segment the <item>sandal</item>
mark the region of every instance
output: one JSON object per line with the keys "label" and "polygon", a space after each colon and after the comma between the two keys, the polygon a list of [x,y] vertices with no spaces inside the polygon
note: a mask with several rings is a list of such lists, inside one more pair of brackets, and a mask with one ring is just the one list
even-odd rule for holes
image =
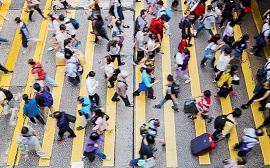
{"label": "sandal", "polygon": [[107,27],[111,29],[112,28],[114,27],[111,25],[107,25]]}
{"label": "sandal", "polygon": [[132,104],[129,105],[125,107],[134,107],[134,105]]}

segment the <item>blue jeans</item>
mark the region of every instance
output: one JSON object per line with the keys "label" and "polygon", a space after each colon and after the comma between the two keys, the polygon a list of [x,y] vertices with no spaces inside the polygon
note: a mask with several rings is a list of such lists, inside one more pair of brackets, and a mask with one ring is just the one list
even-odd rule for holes
{"label": "blue jeans", "polygon": [[58,84],[51,78],[50,78],[47,74],[44,79],[44,81],[45,81],[50,84],[54,86],[58,86]]}
{"label": "blue jeans", "polygon": [[0,38],[0,42],[8,42],[9,40],[5,38]]}
{"label": "blue jeans", "polygon": [[[201,61],[200,66],[204,66],[205,63],[208,59],[204,57]],[[214,63],[215,59],[211,60],[211,67],[214,68]]]}
{"label": "blue jeans", "polygon": [[3,111],[2,111],[4,115],[7,115],[9,112],[9,103],[8,102],[4,104],[1,104],[1,105],[3,109]]}
{"label": "blue jeans", "polygon": [[[161,108],[167,100],[165,98],[163,99],[162,100],[158,105],[155,105],[159,108]],[[176,110],[178,110],[178,105],[177,104],[173,102],[173,108]]]}
{"label": "blue jeans", "polygon": [[97,155],[103,159],[107,158],[106,157],[106,156],[103,152],[98,149],[97,148],[96,153]]}
{"label": "blue jeans", "polygon": [[[204,25],[205,24],[202,24],[198,27],[196,37],[200,32],[200,31],[204,29],[205,28]],[[212,37],[214,35],[211,29],[205,29],[207,30],[208,30],[209,33]]]}

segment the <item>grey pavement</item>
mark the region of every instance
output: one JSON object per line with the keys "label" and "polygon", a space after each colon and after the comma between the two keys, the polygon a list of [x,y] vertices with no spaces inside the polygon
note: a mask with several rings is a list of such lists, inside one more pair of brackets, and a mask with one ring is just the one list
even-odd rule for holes
{"label": "grey pavement", "polygon": [[[192,155],[190,151],[190,140],[195,137],[195,131],[194,122],[188,119],[186,114],[180,112],[175,114],[175,120],[176,140],[178,163],[178,168],[199,168],[203,167],[212,168],[219,168],[223,167],[221,163],[223,159],[229,158],[229,148],[227,142],[223,141],[218,144],[216,149],[210,153],[211,159],[211,165],[200,165],[198,158]],[[123,101],[117,102],[116,127],[115,152],[115,164],[113,167],[120,168],[124,168],[128,167],[127,162],[133,158],[134,154],[134,109],[125,107]],[[123,29],[126,36],[124,43],[123,52],[125,55],[121,58],[126,64],[120,67],[121,70],[126,70],[130,73],[127,82],[129,84],[128,95],[131,102],[133,102],[132,93],[136,88],[135,84],[134,66],[130,63],[133,59],[134,52],[132,48],[133,42],[134,11],[126,10],[124,12],[126,24],[132,27],[129,29]],[[15,93],[21,92],[26,83],[30,67],[28,66],[26,61],[33,56],[36,43],[31,43],[29,54],[23,55],[20,49],[10,86],[10,90]],[[103,64],[103,57],[107,54],[106,49],[107,40],[101,40],[95,47],[93,65],[93,69],[96,73],[96,78],[100,83],[98,93],[101,98],[101,106],[106,107],[106,93],[107,85],[104,76],[104,72],[99,69]],[[54,168],[66,168],[70,167],[70,159],[72,147],[72,140],[68,139],[61,143],[55,142],[58,136],[56,129],[55,140],[53,147],[51,162],[49,167]],[[8,125],[8,117],[0,115],[0,151],[0,168],[7,168],[6,163],[14,127]],[[154,86],[156,100],[152,100],[146,99],[146,119],[155,118],[160,118],[162,124],[158,133],[160,137],[164,138],[164,114],[163,109],[153,109],[152,106],[160,101],[163,96],[162,90],[165,84],[162,82]],[[61,98],[60,110],[75,115],[76,113],[76,98],[79,93],[79,88],[73,88],[65,77]],[[23,1],[12,0],[8,16],[10,20],[5,22],[0,36],[8,38],[12,43],[16,29],[13,18],[20,15],[22,11]],[[173,16],[169,24],[171,28],[170,45],[171,66],[175,63],[173,57],[177,50],[178,45],[181,38],[181,32],[178,26],[179,21],[182,16],[180,12],[172,12]],[[56,69],[55,62],[55,51],[50,52],[46,50],[49,47],[48,42],[52,35],[50,31],[47,36],[46,43],[44,49],[42,63],[44,68],[48,73],[50,77],[54,78]],[[86,47],[88,25],[87,16],[84,14],[85,10],[81,9],[76,11],[76,18],[81,23],[77,35],[83,44],[79,48],[83,53]],[[209,82],[214,78],[214,73],[207,69],[203,70],[199,69],[199,74],[201,90],[211,89],[213,96],[217,91],[216,85]],[[250,154],[248,158],[248,162],[245,167],[250,168],[258,167],[261,168],[270,166],[264,166],[260,147],[258,144]],[[232,108],[238,107],[248,100],[244,80],[241,80],[240,85],[233,88],[240,94],[231,98]],[[240,138],[243,129],[249,127],[254,127],[253,117],[251,112],[248,108],[238,121],[237,132]],[[241,26],[243,34],[248,33],[252,37],[257,34],[257,31],[251,14],[247,14],[243,19]],[[199,36],[195,40],[196,52],[198,64],[202,58],[202,52],[207,44],[208,32],[202,31]],[[185,99],[191,97],[190,85],[184,83],[183,79],[179,78],[180,88],[179,100],[181,109]],[[155,146],[159,149],[155,154],[157,157],[157,168],[162,168],[166,167],[166,152],[158,142]],[[27,161],[20,159],[19,165],[14,167],[27,168],[34,168],[38,167],[38,158],[36,154],[32,154]],[[36,22],[27,24],[33,38],[37,37],[40,29],[41,18],[36,11],[33,16]],[[249,56],[254,76],[257,69],[264,64],[265,58],[257,58]],[[6,61],[11,45],[1,43],[0,47],[1,55],[0,62],[4,65]],[[213,99],[213,105],[211,108],[211,115],[216,116],[221,114],[220,100]],[[97,168],[102,167],[102,161],[98,158],[91,164],[87,159],[83,159],[86,168]],[[161,67],[162,63],[161,56],[156,56],[156,79],[162,79]],[[267,4],[269,8],[269,0],[263,0],[258,3],[262,13],[266,10]],[[102,10],[102,16],[106,15],[108,11],[108,1],[101,1],[100,6],[105,10]],[[122,2],[124,6],[133,8],[135,6],[133,0],[126,0]],[[40,139],[43,139],[43,130],[41,125],[34,126],[39,135]],[[211,133],[214,131],[213,124],[206,124],[207,132]],[[93,125],[89,124],[86,128],[85,139],[90,133]],[[19,102],[13,101],[12,106],[18,106]],[[45,1],[41,1],[41,8],[45,6]],[[239,72],[240,79],[243,79],[243,73]],[[171,0],[169,0],[167,5],[171,5]],[[251,45],[255,41],[251,38]],[[240,64],[236,62],[232,64]]]}

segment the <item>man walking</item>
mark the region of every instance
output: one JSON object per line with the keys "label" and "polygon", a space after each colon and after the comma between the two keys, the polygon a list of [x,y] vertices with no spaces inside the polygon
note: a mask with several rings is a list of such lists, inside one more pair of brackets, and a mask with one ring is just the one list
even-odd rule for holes
{"label": "man walking", "polygon": [[86,83],[86,89],[89,95],[90,101],[91,99],[92,104],[94,104],[94,101],[96,105],[99,106],[100,104],[100,98],[98,94],[96,93],[97,89],[98,85],[99,87],[99,83],[100,82],[96,81],[95,76],[96,75],[94,71],[90,71],[88,75],[87,74]]}
{"label": "man walking", "polygon": [[81,117],[83,114],[83,121],[82,125],[76,128],[77,130],[81,130],[85,128],[87,124],[88,121],[91,120],[92,115],[91,113],[91,109],[92,105],[89,97],[85,96],[79,96],[77,99],[77,103],[81,105],[81,109],[78,111]]}

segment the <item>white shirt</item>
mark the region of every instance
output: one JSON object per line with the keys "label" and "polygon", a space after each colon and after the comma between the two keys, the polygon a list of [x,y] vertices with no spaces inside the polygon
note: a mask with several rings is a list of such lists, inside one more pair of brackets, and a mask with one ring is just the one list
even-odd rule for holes
{"label": "white shirt", "polygon": [[[265,23],[262,28],[262,32],[264,32],[264,36],[269,36],[270,32],[269,23]],[[267,31],[267,29],[268,29],[268,30]]]}
{"label": "white shirt", "polygon": [[225,28],[223,35],[223,37],[226,35],[230,37],[233,37],[234,35],[234,28],[229,25],[230,22],[228,22]]}
{"label": "white shirt", "polygon": [[226,70],[228,65],[230,61],[230,55],[225,56],[224,53],[224,51],[219,57],[216,67],[217,69],[221,71],[225,71]]}
{"label": "white shirt", "polygon": [[206,12],[205,15],[205,19],[203,23],[204,23],[205,30],[206,29],[212,29],[213,25],[212,23],[216,22],[215,21],[215,17],[213,13],[214,12]]}
{"label": "white shirt", "polygon": [[57,20],[52,20],[54,21],[50,21],[48,24],[49,28],[51,28],[57,30],[58,27],[59,29],[59,24]]}
{"label": "white shirt", "polygon": [[92,96],[96,94],[96,87],[94,87],[97,82],[94,77],[87,77],[86,82],[86,89],[89,95]]}
{"label": "white shirt", "polygon": [[112,61],[110,64],[105,65],[105,70],[104,68],[105,72],[105,73],[107,77],[111,75],[114,71],[114,65]]}
{"label": "white shirt", "polygon": [[214,16],[217,17],[221,14],[221,10],[217,7],[215,7],[214,12]]}
{"label": "white shirt", "polygon": [[67,24],[65,23],[71,20],[68,18],[64,18],[64,21],[61,21],[60,24],[65,24],[66,25],[66,29],[68,33],[68,34],[73,35],[77,34],[76,33],[76,30],[72,24],[73,23],[67,23]]}
{"label": "white shirt", "polygon": [[63,50],[64,48],[64,41],[66,38],[64,33],[63,33],[58,29],[56,32],[56,36],[55,37],[57,41],[57,42],[61,43],[61,46]]}

